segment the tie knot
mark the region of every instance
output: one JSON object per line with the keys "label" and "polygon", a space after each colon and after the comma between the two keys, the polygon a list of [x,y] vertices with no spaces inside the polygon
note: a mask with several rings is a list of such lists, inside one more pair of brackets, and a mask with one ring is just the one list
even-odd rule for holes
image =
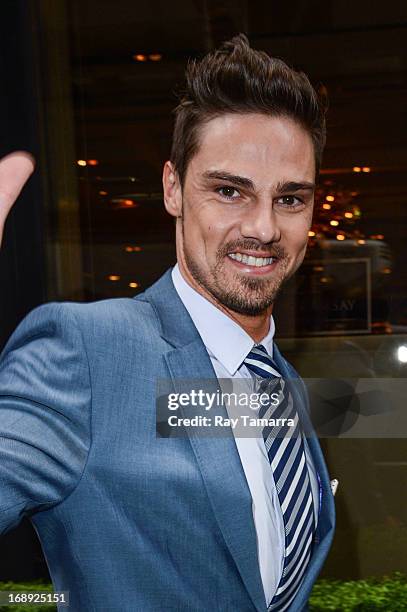
{"label": "tie knot", "polygon": [[247,368],[258,376],[264,378],[269,378],[279,376],[281,376],[276,364],[263,345],[255,345],[244,360],[244,362]]}

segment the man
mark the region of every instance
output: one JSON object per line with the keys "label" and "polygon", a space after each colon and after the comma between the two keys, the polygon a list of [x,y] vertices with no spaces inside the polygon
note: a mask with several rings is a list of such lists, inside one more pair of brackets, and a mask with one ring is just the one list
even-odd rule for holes
{"label": "man", "polygon": [[[107,300],[89,304],[55,303],[36,308],[19,326],[4,350],[0,366],[0,531],[12,528],[24,515],[29,516],[40,538],[55,590],[69,590],[71,611],[231,611],[305,610],[310,592],[333,538],[334,510],[327,472],[316,437],[308,429],[307,440],[301,433],[307,421],[307,401],[302,384],[291,386],[288,379],[299,378],[274,344],[273,302],[283,282],[296,271],[304,257],[312,215],[315,182],[324,143],[324,113],[307,78],[289,69],[283,62],[251,49],[242,35],[187,68],[187,87],[176,113],[172,153],[163,173],[165,209],[176,219],[177,265],[137,298]],[[182,379],[208,379],[216,382],[217,377],[278,384],[279,408],[296,424],[282,436],[273,436],[266,426],[259,437],[201,436],[190,427],[183,437],[156,437],[156,384],[158,379],[171,379],[175,389]],[[10,181],[3,190],[17,192],[19,183]]]}

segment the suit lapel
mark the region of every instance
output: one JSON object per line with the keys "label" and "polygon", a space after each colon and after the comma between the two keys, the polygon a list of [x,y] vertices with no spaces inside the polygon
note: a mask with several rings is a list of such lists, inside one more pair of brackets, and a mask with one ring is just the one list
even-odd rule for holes
{"label": "suit lapel", "polygon": [[[204,437],[195,427],[185,427],[204,481],[208,496],[221,532],[239,571],[243,582],[257,610],[263,612],[267,608],[259,568],[257,549],[257,541],[252,511],[252,500],[233,435],[230,429],[217,437]],[[175,347],[164,355],[176,392],[186,391],[191,388],[191,380],[197,382],[202,381],[206,391],[216,392],[219,387],[216,375],[205,347],[173,285],[169,271],[139,299],[147,299],[152,305],[161,323],[163,337]],[[227,418],[225,406],[217,406],[211,412],[211,416],[218,414]],[[184,416],[189,418],[188,408],[181,410]]]}
{"label": "suit lapel", "polygon": [[[302,588],[296,598],[302,598],[304,593],[310,591],[320,571],[323,562],[329,550],[333,538],[335,521],[335,507],[330,485],[330,479],[318,440],[309,417],[308,396],[303,382],[293,368],[289,366],[274,343],[274,350],[273,355],[280,371],[286,380],[295,382],[290,387],[294,397],[306,435],[308,444],[319,480],[320,488],[320,504],[318,522],[315,538],[315,544],[312,556],[305,575]],[[293,605],[298,603],[294,600]]]}
{"label": "suit lapel", "polygon": [[294,395],[301,419],[316,470],[319,476],[322,496],[320,511],[321,516],[323,511],[323,527],[318,524],[319,538],[323,537],[327,531],[326,527],[334,526],[334,502],[331,490],[329,476],[319,443],[310,419],[310,412],[308,402],[308,395],[306,391],[305,385],[292,366],[289,366],[279,351],[276,345],[274,344],[273,354],[280,371],[286,380],[294,382],[290,386],[291,390]]}

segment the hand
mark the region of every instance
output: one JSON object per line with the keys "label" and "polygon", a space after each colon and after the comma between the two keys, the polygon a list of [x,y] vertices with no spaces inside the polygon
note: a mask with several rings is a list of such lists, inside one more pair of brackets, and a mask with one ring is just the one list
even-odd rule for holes
{"label": "hand", "polygon": [[34,170],[35,165],[34,158],[28,152],[22,151],[16,151],[4,157],[0,160],[0,246],[2,238],[4,226],[7,216],[27,180]]}

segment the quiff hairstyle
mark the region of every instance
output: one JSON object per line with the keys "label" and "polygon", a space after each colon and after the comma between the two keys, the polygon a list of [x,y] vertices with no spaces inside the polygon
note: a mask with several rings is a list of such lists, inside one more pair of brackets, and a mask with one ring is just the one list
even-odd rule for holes
{"label": "quiff hairstyle", "polygon": [[299,124],[310,134],[314,146],[316,173],[319,171],[326,138],[325,115],[327,105],[325,100],[317,94],[306,75],[291,68],[280,59],[270,57],[267,53],[250,48],[249,42],[245,34],[240,34],[199,60],[189,60],[186,71],[186,87],[179,96],[180,102],[174,111],[175,121],[170,159],[183,186],[188,164],[199,148],[199,127],[214,118],[227,113],[260,113],[276,117],[289,117]]}

